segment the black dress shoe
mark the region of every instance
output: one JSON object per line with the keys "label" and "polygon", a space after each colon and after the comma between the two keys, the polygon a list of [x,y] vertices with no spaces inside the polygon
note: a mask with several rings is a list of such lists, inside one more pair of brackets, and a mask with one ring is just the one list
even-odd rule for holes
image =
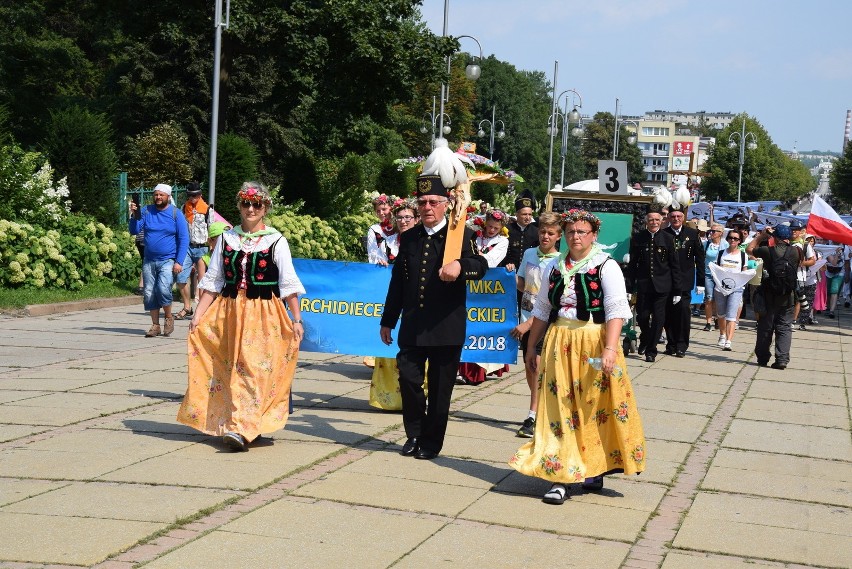
{"label": "black dress shoe", "polygon": [[418,440],[415,436],[414,438],[408,438],[402,448],[400,454],[403,456],[414,456],[418,452],[419,448]]}
{"label": "black dress shoe", "polygon": [[757,364],[761,367],[767,367],[769,366],[768,361],[758,361]]}
{"label": "black dress shoe", "polygon": [[667,356],[668,355],[672,356],[676,354],[676,350],[672,348],[669,348],[667,347],[664,352]]}
{"label": "black dress shoe", "polygon": [[647,354],[645,356],[645,361],[648,362],[654,362],[656,357],[655,355]]}
{"label": "black dress shoe", "polygon": [[775,369],[782,370],[786,369],[786,364],[781,364],[776,361],[771,366],[771,368]]}
{"label": "black dress shoe", "polygon": [[686,352],[684,351],[677,351],[675,355],[678,358],[684,358],[686,354]]}
{"label": "black dress shoe", "polygon": [[428,460],[432,460],[438,456],[438,453],[434,451],[426,449],[419,449],[415,455],[415,459]]}
{"label": "black dress shoe", "polygon": [[639,344],[637,352],[638,352],[638,355],[644,355],[645,352],[647,347],[643,345]]}

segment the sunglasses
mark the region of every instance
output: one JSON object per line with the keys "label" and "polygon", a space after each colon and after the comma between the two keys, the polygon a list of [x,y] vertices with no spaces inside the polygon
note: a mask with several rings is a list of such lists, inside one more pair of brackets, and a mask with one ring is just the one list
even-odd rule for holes
{"label": "sunglasses", "polygon": [[265,204],[261,202],[257,202],[248,200],[242,200],[240,204],[243,208],[247,209],[253,207],[256,209],[263,209],[265,206]]}
{"label": "sunglasses", "polygon": [[732,236],[730,236],[726,239],[729,241],[741,241],[741,238]]}
{"label": "sunglasses", "polygon": [[424,207],[427,205],[434,208],[441,204],[445,203],[449,200],[443,199],[418,199],[417,202],[419,207]]}

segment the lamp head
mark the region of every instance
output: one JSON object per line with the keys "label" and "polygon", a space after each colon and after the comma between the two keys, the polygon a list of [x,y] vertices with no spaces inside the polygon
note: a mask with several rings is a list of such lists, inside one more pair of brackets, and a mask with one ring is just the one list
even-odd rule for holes
{"label": "lamp head", "polygon": [[729,148],[733,149],[737,147],[737,143],[733,140],[732,139],[729,143]]}
{"label": "lamp head", "polygon": [[757,146],[756,142],[752,141],[748,143],[747,148],[750,150],[754,150],[758,147]]}
{"label": "lamp head", "polygon": [[444,125],[442,130],[443,134],[445,134],[446,135],[451,133],[451,127],[448,125]]}
{"label": "lamp head", "polygon": [[468,79],[472,81],[476,81],[480,77],[481,73],[481,67],[476,64],[472,63],[467,65],[465,70],[465,74]]}
{"label": "lamp head", "polygon": [[627,137],[627,141],[628,145],[632,145],[631,146],[636,144],[637,138],[636,136],[631,134]]}
{"label": "lamp head", "polygon": [[422,125],[420,128],[420,132],[424,134],[427,133],[428,130],[425,125]]}
{"label": "lamp head", "polygon": [[579,122],[580,118],[580,114],[576,107],[570,112],[568,117],[570,122]]}
{"label": "lamp head", "polygon": [[571,132],[572,136],[577,137],[577,138],[582,137],[584,133],[584,129],[580,126],[575,126],[577,127],[572,128]]}
{"label": "lamp head", "polygon": [[500,139],[502,139],[504,138],[506,134],[505,131],[502,130],[497,133],[497,137]]}

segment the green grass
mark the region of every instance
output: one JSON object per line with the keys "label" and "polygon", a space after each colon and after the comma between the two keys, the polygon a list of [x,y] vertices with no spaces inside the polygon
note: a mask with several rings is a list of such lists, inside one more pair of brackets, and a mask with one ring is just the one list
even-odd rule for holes
{"label": "green grass", "polygon": [[11,289],[0,288],[0,310],[8,310],[21,309],[28,305],[54,303],[99,298],[126,296],[133,293],[139,283],[135,281],[123,283],[110,281],[98,281],[84,285],[82,289],[74,291],[58,289],[23,288]]}

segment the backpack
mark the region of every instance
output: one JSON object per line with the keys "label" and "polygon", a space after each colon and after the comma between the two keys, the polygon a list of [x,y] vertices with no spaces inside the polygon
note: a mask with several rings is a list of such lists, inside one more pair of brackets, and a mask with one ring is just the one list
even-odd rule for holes
{"label": "backpack", "polygon": [[769,277],[763,281],[765,286],[776,296],[786,296],[792,293],[796,288],[799,259],[798,249],[791,245],[787,247],[783,255],[778,256],[775,246],[769,249],[770,257],[770,261],[768,269]]}

